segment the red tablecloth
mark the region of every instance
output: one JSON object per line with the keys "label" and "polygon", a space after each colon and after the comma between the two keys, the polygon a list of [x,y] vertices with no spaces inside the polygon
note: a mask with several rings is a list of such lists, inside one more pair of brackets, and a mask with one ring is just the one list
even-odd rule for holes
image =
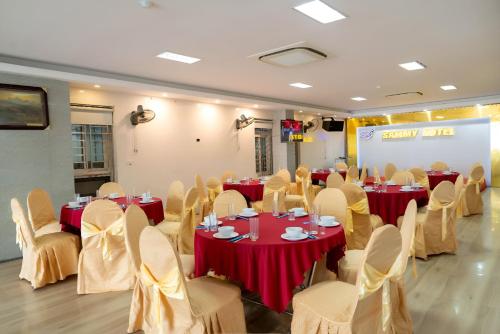
{"label": "red tablecloth", "polygon": [[426,171],[429,181],[429,185],[431,190],[435,188],[440,182],[445,181],[449,181],[453,183],[455,183],[456,180],[460,174],[461,173],[455,172],[451,172],[451,174],[445,174],[441,171]]}
{"label": "red tablecloth", "polygon": [[419,207],[427,205],[428,201],[428,194],[426,189],[422,188],[408,192],[404,192],[400,191],[401,186],[387,186],[386,192],[381,192],[377,191],[382,187],[376,187],[374,192],[367,192],[370,210],[370,214],[376,214],[381,217],[385,224],[390,224],[397,225],[397,218],[403,215],[410,200],[415,199]]}
{"label": "red tablecloth", "polygon": [[[367,185],[373,185],[375,181],[375,177],[373,176],[369,176],[365,179],[364,184]],[[385,177],[383,176],[380,177],[381,181],[382,182],[384,182],[385,181]]]}
{"label": "red tablecloth", "polygon": [[[315,172],[312,172],[311,175],[311,179],[314,181],[322,181],[326,183],[326,181],[331,172],[328,170],[319,170]],[[344,170],[340,171],[336,171],[345,179],[346,175],[346,171]]]}
{"label": "red tablecloth", "polygon": [[[245,239],[235,243],[217,239],[212,237],[213,232],[206,232],[202,230],[196,230],[195,239],[195,276],[203,276],[211,269],[217,274],[225,276],[232,280],[241,282],[247,290],[260,293],[263,303],[268,307],[279,312],[284,311],[292,298],[294,289],[304,281],[304,273],[311,269],[315,261],[319,260],[323,254],[328,253],[328,268],[335,270],[339,259],[344,255],[345,237],[342,227],[326,228],[326,235],[320,235],[316,240],[308,239],[301,241],[292,242],[281,239],[280,235],[285,232],[285,228],[289,226],[299,226],[307,228],[302,222],[309,221],[309,217],[299,218],[293,222],[289,222],[287,218],[276,219],[269,213],[260,214],[259,239],[254,242],[249,239]],[[245,220],[239,220],[233,221],[223,220],[223,224],[235,226],[235,230],[240,234],[249,233],[249,222]]]}
{"label": "red tablecloth", "polygon": [[[68,205],[63,205],[61,209],[60,216],[60,223],[62,226],[63,231],[71,232],[75,233],[80,234],[81,222],[81,218],[84,208],[72,209],[67,206]],[[134,198],[132,203],[137,205],[143,209],[148,218],[153,220],[156,225],[164,220],[164,214],[162,202],[161,198],[153,198],[155,202],[144,204],[140,203],[141,198]],[[114,201],[121,205],[126,205],[126,197],[121,197],[113,200]]]}
{"label": "red tablecloth", "polygon": [[263,200],[263,195],[264,185],[258,180],[251,180],[249,181],[242,181],[239,183],[223,183],[223,190],[235,190],[241,193],[249,202],[254,202]]}

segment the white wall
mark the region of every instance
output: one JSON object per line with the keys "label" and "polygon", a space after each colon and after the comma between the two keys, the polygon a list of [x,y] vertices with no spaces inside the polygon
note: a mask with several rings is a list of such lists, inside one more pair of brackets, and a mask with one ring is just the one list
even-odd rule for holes
{"label": "white wall", "polygon": [[71,134],[69,104],[69,87],[67,83],[54,80],[0,73],[0,83],[34,86],[42,87],[46,90],[48,97],[49,118],[50,124],[46,130],[0,130],[0,261],[20,257],[21,253],[15,242],[15,225],[11,220],[10,198],[17,197],[25,209],[27,194],[35,187],[40,187],[48,191],[51,196],[57,216],[62,204],[71,199],[74,192],[73,169],[71,151]]}
{"label": "white wall", "polygon": [[[313,142],[306,142],[300,143],[300,162],[306,164],[312,168],[324,168],[333,167],[337,158],[345,156],[345,127],[343,132],[327,132],[321,128],[321,120],[319,129],[313,132],[304,133],[307,136],[312,137]],[[313,118],[314,116],[297,113],[294,119],[303,120],[304,124]]]}
{"label": "white wall", "polygon": [[[279,119],[284,118],[284,111],[238,110],[234,107],[160,98],[151,98],[145,96],[103,91],[87,91],[83,93],[72,89],[70,96],[71,102],[114,106],[113,127],[114,135],[115,161],[117,181],[123,185],[127,191],[143,192],[149,189],[155,195],[164,198],[169,184],[176,179],[180,180],[187,186],[192,186],[196,172],[206,179],[210,176],[221,176],[224,170],[234,170],[240,176],[255,176],[254,124],[237,132],[234,121],[243,113],[261,118],[275,119],[275,125],[279,126]],[[129,120],[129,114],[140,104],[155,111],[156,117],[153,121],[133,127]],[[286,144],[279,143],[279,129],[273,131],[274,165],[275,169],[286,165]],[[138,152],[133,152],[134,144]],[[195,142],[198,137],[201,142]]]}
{"label": "white wall", "polygon": [[[406,169],[419,166],[427,170],[434,161],[444,161],[453,169],[467,176],[471,165],[476,162],[480,162],[485,167],[485,174],[488,184],[491,180],[490,135],[490,121],[488,118],[470,119],[382,126],[357,128],[358,166],[365,162],[370,169],[375,165],[382,171],[387,162],[394,162],[399,169]],[[390,139],[382,140],[382,131],[394,129],[420,129],[416,138]],[[453,127],[456,135],[443,137],[422,137],[422,129],[428,127]],[[360,139],[360,133],[374,129],[373,137],[369,139]]]}

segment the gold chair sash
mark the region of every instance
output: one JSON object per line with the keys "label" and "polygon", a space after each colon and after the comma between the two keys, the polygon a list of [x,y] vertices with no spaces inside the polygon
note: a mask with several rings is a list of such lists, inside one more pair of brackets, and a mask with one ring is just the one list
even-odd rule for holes
{"label": "gold chair sash", "polygon": [[456,217],[458,218],[462,218],[463,216],[464,208],[463,210],[465,189],[466,188],[462,188],[460,191],[459,196],[458,194],[457,202]]}
{"label": "gold chair sash", "polygon": [[426,188],[429,188],[429,182],[428,177],[425,176],[415,181],[418,182],[422,187]]}
{"label": "gold chair sash", "polygon": [[374,170],[374,182],[377,184],[381,184],[381,180],[379,172],[377,167],[375,165]]}
{"label": "gold chair sash", "polygon": [[393,278],[399,278],[402,265],[401,256],[400,254],[387,274],[385,274],[380,272],[368,263],[365,263],[361,269],[359,291],[359,299],[361,300],[369,296],[382,287],[382,323],[384,332],[386,332],[391,323],[391,304],[390,281]]}
{"label": "gold chair sash", "polygon": [[348,233],[349,234],[353,232],[353,220],[352,213],[354,212],[356,213],[365,215],[370,214],[369,207],[368,199],[364,198],[357,202],[352,204],[347,207],[346,224],[345,229],[347,234]]}
{"label": "gold chair sash", "polygon": [[185,298],[185,294],[181,284],[182,280],[181,274],[178,267],[172,268],[161,280],[157,280],[146,265],[142,262],[140,269],[141,273],[141,277],[146,287],[152,287],[153,291],[153,307],[157,315],[156,321],[159,323],[161,319],[161,305],[160,294],[170,298],[182,300]]}
{"label": "gold chair sash", "polygon": [[476,189],[476,194],[480,194],[480,186],[485,180],[484,176],[482,176],[479,180],[475,180],[471,177],[473,176],[469,176],[468,182],[467,183],[468,185],[471,184],[475,185]]}
{"label": "gold chair sash", "polygon": [[448,215],[448,209],[452,209],[455,204],[455,201],[448,203],[450,204],[444,205],[440,203],[441,202],[435,200],[434,201],[432,197],[429,201],[428,208],[429,209],[427,210],[434,211],[442,210],[442,230],[441,232],[442,236],[442,240],[446,240],[445,239],[447,235],[447,223],[449,218]]}
{"label": "gold chair sash", "polygon": [[81,228],[81,235],[82,239],[91,238],[89,237],[98,236],[100,237],[98,248],[102,248],[103,259],[110,260],[112,259],[111,253],[109,249],[109,236],[113,235],[116,236],[124,236],[123,220],[124,219],[120,218],[110,225],[105,229],[102,229],[94,224],[82,221]]}
{"label": "gold chair sash", "polygon": [[212,203],[213,203],[215,199],[220,193],[221,192],[219,188],[207,188],[208,197],[211,204]]}
{"label": "gold chair sash", "polygon": [[[196,223],[196,217],[195,210],[196,204],[192,206],[185,208],[183,219],[181,223],[180,234],[180,238],[178,243],[179,253],[182,254],[194,254],[194,235]],[[188,221],[186,224],[184,221],[185,217],[187,217]]]}
{"label": "gold chair sash", "polygon": [[19,247],[19,248],[22,252],[23,247],[26,246],[26,242],[22,233],[21,226],[19,220],[18,220],[13,217],[13,220],[16,226],[16,243]]}

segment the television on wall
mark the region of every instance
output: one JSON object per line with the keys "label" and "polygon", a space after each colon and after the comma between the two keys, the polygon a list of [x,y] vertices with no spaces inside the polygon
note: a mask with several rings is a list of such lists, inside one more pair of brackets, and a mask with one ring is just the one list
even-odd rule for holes
{"label": "television on wall", "polygon": [[303,121],[287,119],[285,120],[281,120],[281,142],[303,142]]}

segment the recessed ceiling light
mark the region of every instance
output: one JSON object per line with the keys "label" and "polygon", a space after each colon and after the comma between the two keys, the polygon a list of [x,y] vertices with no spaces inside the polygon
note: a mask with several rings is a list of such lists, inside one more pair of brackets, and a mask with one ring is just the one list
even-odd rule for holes
{"label": "recessed ceiling light", "polygon": [[364,101],[367,99],[363,97],[352,97],[351,100],[358,101]]}
{"label": "recessed ceiling light", "polygon": [[300,88],[304,89],[313,87],[311,85],[299,82],[295,82],[297,83],[292,83],[289,85],[296,88]]}
{"label": "recessed ceiling light", "polygon": [[258,104],[254,104],[253,107],[255,108],[259,108],[259,105]]}
{"label": "recessed ceiling light", "polygon": [[303,113],[303,110],[299,110],[299,113]]}
{"label": "recessed ceiling light", "polygon": [[101,86],[97,84],[96,84],[92,87],[97,88],[101,88]]}
{"label": "recessed ceiling light", "polygon": [[447,91],[452,90],[456,90],[457,88],[456,86],[452,85],[443,85],[439,87],[442,88],[440,89]]}
{"label": "recessed ceiling light", "polygon": [[329,23],[347,18],[342,14],[319,0],[314,0],[295,7],[293,8],[300,12],[323,24]]}
{"label": "recessed ceiling light", "polygon": [[216,99],[215,102],[216,104],[220,104],[221,101],[218,99]]}
{"label": "recessed ceiling light", "polygon": [[191,64],[195,63],[201,60],[201,59],[193,57],[178,54],[170,52],[164,52],[156,56],[157,57],[169,60]]}
{"label": "recessed ceiling light", "polygon": [[483,106],[480,104],[476,104],[477,109],[478,108],[482,108]]}
{"label": "recessed ceiling light", "polygon": [[387,113],[383,113],[383,116],[387,116]]}
{"label": "recessed ceiling light", "polygon": [[162,93],[163,98],[164,97],[167,97],[167,93]]}
{"label": "recessed ceiling light", "polygon": [[82,90],[79,90],[80,93],[84,93],[86,91]]}
{"label": "recessed ceiling light", "polygon": [[413,61],[411,62],[399,64],[399,66],[409,71],[420,70],[425,69],[426,66],[425,65],[421,63],[416,61]]}
{"label": "recessed ceiling light", "polygon": [[440,116],[434,116],[438,119],[444,119],[444,116],[438,115]]}
{"label": "recessed ceiling light", "polygon": [[320,114],[322,113],[317,113],[318,116],[322,115]]}

